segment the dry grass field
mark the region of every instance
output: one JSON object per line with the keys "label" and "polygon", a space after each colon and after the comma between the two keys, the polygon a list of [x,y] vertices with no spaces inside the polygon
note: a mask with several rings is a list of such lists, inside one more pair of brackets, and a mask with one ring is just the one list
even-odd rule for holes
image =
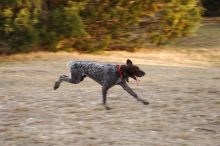
{"label": "dry grass field", "polygon": [[[103,52],[103,55],[98,54],[94,55],[62,52],[54,53],[42,53],[42,52],[1,57],[0,63],[0,146],[106,146],[110,145],[121,146],[220,146],[220,70],[219,66],[220,62],[220,46],[218,42],[213,46],[202,44],[197,48],[187,43],[190,39],[188,38],[179,43],[185,49],[150,49],[134,53],[122,52]],[[139,96],[150,102],[150,105],[145,106],[135,100],[119,87],[115,86],[109,91],[108,98],[108,105],[113,109],[105,110],[101,104],[101,87],[91,79],[87,78],[82,83],[75,85],[63,83],[59,89],[55,91],[53,89],[53,84],[60,74],[69,74],[65,64],[70,60],[91,60],[121,64],[128,58],[132,59],[146,74],[137,86],[134,81],[130,80],[130,85]],[[212,24],[206,24],[199,33],[212,28]],[[198,36],[195,39],[199,40],[203,38]],[[220,27],[215,27],[215,33]],[[189,46],[194,51],[189,51]]]}

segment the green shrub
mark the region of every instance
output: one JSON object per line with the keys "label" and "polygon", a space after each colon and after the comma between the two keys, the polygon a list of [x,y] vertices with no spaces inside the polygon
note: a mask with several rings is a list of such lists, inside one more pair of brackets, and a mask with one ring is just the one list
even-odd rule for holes
{"label": "green shrub", "polygon": [[84,0],[80,1],[76,0],[46,0],[2,0],[0,3],[0,42],[6,43],[9,47],[5,53],[23,52],[41,49],[53,51],[72,48],[75,50],[90,52],[110,48],[126,48],[130,50],[134,48],[142,47],[148,42],[158,45],[164,44],[177,38],[184,37],[192,33],[199,25],[201,18],[201,9],[197,0],[188,0],[184,1],[176,0],[160,0],[156,1],[148,0],[107,0],[103,1],[99,0]]}

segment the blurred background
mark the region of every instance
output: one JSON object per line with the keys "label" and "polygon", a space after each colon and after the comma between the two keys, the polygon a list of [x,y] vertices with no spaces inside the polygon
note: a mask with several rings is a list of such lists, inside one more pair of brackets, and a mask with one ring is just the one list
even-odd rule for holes
{"label": "blurred background", "polygon": [[[178,46],[178,48],[183,47],[216,47],[212,45],[218,45],[219,39],[217,31],[219,31],[219,18],[211,19],[220,15],[220,2],[217,0],[161,0],[157,1],[151,0],[116,0],[63,0],[0,0],[0,54],[11,54],[20,52],[41,51],[58,51],[63,50],[67,51],[94,52],[106,50],[124,50],[133,51],[142,48],[146,49],[150,47],[163,46],[171,43],[173,47]],[[181,40],[189,36],[194,36],[190,38]]]}

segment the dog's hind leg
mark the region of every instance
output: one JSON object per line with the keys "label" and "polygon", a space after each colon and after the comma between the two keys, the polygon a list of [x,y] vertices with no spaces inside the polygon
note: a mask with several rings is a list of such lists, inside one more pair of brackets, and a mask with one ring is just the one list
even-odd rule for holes
{"label": "dog's hind leg", "polygon": [[150,103],[138,97],[138,95],[127,85],[129,84],[123,83],[119,84],[121,85],[124,90],[125,90],[132,96],[139,101],[146,105],[147,105]]}
{"label": "dog's hind leg", "polygon": [[59,80],[55,82],[54,89],[55,91],[58,87],[59,88],[60,85],[62,81],[69,82],[67,83],[77,84],[84,80],[84,79],[86,76],[84,73],[75,71],[76,70],[71,70],[71,72],[70,77],[65,75],[61,75],[59,78]]}
{"label": "dog's hind leg", "polygon": [[54,90],[57,90],[55,89],[59,88],[60,85],[62,81],[69,82],[69,83],[73,83],[73,82],[72,78],[69,77],[65,75],[61,75],[59,78],[59,80],[55,82],[54,86]]}

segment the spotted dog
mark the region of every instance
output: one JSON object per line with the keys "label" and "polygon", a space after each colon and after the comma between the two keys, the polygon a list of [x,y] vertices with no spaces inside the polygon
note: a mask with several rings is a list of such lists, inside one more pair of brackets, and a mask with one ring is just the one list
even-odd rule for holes
{"label": "spotted dog", "polygon": [[85,77],[89,77],[98,83],[102,86],[102,93],[103,105],[107,108],[105,109],[109,109],[109,108],[106,104],[107,92],[110,88],[116,85],[119,85],[125,90],[132,96],[139,101],[146,105],[150,103],[138,97],[138,95],[128,86],[127,82],[129,82],[129,77],[132,78],[137,81],[137,77],[141,77],[145,75],[144,71],[140,70],[138,66],[134,65],[130,59],[128,59],[126,63],[126,65],[121,65],[107,64],[95,62],[87,61],[73,61],[68,63],[68,67],[70,71],[70,76],[62,75],[59,77],[58,81],[55,82],[54,89],[55,90],[59,87],[62,81],[68,82],[73,84],[77,84],[84,80]]}

